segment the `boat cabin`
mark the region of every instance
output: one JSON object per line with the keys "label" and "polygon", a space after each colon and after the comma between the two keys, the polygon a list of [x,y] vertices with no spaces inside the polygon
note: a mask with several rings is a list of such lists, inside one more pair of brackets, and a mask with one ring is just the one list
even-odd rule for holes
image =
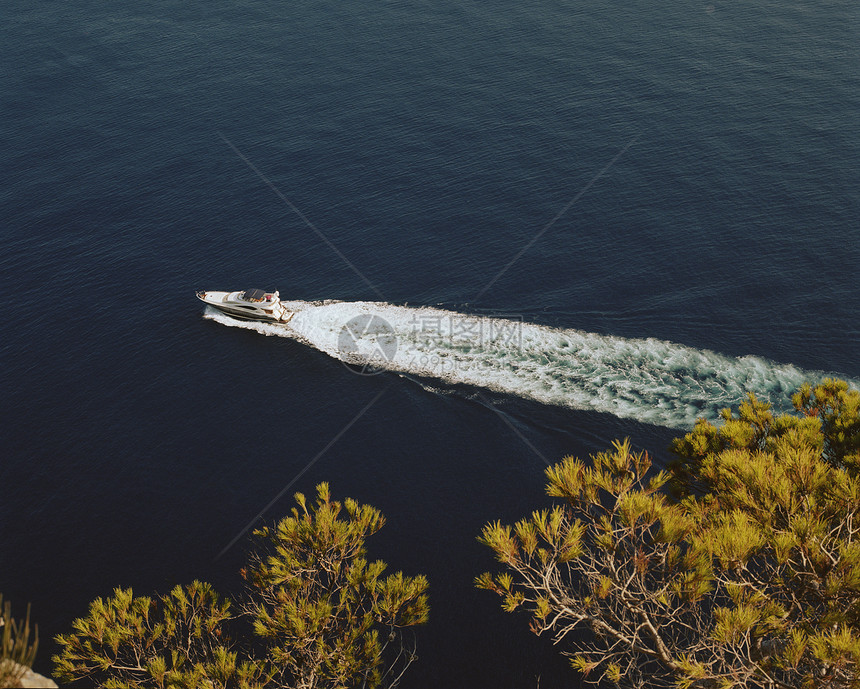
{"label": "boat cabin", "polygon": [[268,293],[259,289],[245,290],[240,296],[241,300],[246,302],[253,303],[271,302],[277,299],[277,293]]}

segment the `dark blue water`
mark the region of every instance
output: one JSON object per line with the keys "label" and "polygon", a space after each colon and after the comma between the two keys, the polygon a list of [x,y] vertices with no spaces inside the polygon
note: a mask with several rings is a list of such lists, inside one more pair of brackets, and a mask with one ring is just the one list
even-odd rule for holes
{"label": "dark blue water", "polygon": [[[625,435],[663,460],[676,428],[642,422],[651,397],[634,395],[621,416],[580,404],[540,403],[535,395],[396,375],[359,376],[314,347],[205,319],[193,290],[264,287],[293,300],[367,300],[521,317],[525,322],[599,336],[598,343],[648,340],[684,345],[687,358],[671,370],[684,385],[740,383],[716,360],[754,362],[763,395],[785,404],[779,370],[860,378],[860,138],[860,19],[856,3],[752,2],[731,3],[395,2],[34,3],[8,0],[0,32],[0,95],[3,324],[0,369],[0,592],[19,605],[31,600],[45,642],[118,584],[144,594],[198,577],[230,590],[243,559],[241,543],[215,557],[369,402],[382,395],[270,510],[269,519],[287,512],[292,490],[311,492],[317,481],[384,510],[389,524],[370,544],[372,555],[431,580],[432,622],[418,633],[419,660],[403,681],[406,688],[574,687],[577,680],[549,642],[529,635],[526,618],[502,614],[493,595],[472,589],[472,578],[494,564],[474,538],[490,519],[513,520],[544,504],[542,469],[566,454],[586,455]],[[651,375],[639,350],[614,360],[613,386],[592,380],[589,394],[614,399],[622,382]],[[228,145],[228,141],[338,249],[340,256]],[[485,291],[485,287],[543,229],[540,238]],[[48,672],[51,643],[45,643],[36,668]],[[680,389],[662,380],[662,400]]]}

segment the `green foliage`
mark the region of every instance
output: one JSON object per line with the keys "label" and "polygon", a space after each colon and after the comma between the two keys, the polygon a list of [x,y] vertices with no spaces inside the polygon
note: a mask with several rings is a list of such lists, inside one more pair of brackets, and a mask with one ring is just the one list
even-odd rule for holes
{"label": "green foliage", "polygon": [[821,424],[823,440],[823,453],[828,462],[835,466],[844,466],[856,473],[860,470],[860,392],[849,388],[846,382],[826,378],[820,385],[814,387],[805,383],[792,399],[796,409],[808,417],[818,419]]}
{"label": "green foliage", "polygon": [[807,383],[791,398],[800,415],[784,415],[774,417],[769,404],[760,401],[751,392],[746,402],[741,404],[736,415],[729,409],[722,410],[722,425],[716,426],[703,419],[698,420],[693,431],[671,442],[671,450],[680,458],[672,467],[674,492],[682,496],[694,491],[700,493],[714,492],[714,487],[708,481],[707,473],[720,453],[733,449],[748,453],[759,451],[773,453],[780,438],[790,435],[793,447],[807,447],[830,465],[852,468],[855,473],[860,469],[860,392],[849,388],[844,381],[826,379],[814,387]]}
{"label": "green foliage", "polygon": [[62,652],[53,658],[57,677],[66,680],[85,679],[115,688],[228,686],[245,687],[263,686],[264,668],[254,662],[239,664],[225,625],[231,618],[229,602],[223,599],[206,583],[195,581],[189,585],[176,587],[168,594],[154,598],[134,596],[131,589],[115,589],[112,597],[97,599],[90,604],[89,615],[74,621],[72,633],[56,637]]}
{"label": "green foliage", "polygon": [[860,654],[860,394],[840,381],[826,380],[816,387],[806,385],[792,398],[799,415],[773,416],[769,406],[751,395],[735,414],[725,409],[719,426],[700,419],[693,431],[671,444],[678,459],[669,473],[651,471],[647,455],[632,452],[629,442],[615,443],[613,451],[593,456],[591,465],[570,457],[547,471],[547,493],[562,502],[511,527],[496,522],[487,526],[479,540],[493,550],[504,571],[480,575],[475,584],[500,594],[504,610],[527,609],[536,633],[551,632],[573,658],[573,665],[587,680],[648,687],[859,687]]}
{"label": "green foliage", "polygon": [[269,687],[359,687],[394,686],[415,654],[402,639],[402,629],[427,622],[427,579],[395,573],[384,577],[385,563],[366,561],[365,538],[380,530],[385,520],[379,511],[348,499],[342,504],[331,500],[327,484],[319,485],[316,506],[309,509],[303,495],[296,494],[297,509],[273,527],[257,530],[248,566],[242,571],[248,585],[245,597],[238,605],[218,595],[209,584],[197,581],[155,598],[134,596],[131,589],[116,589],[112,597],[91,602],[88,616],[74,621],[72,633],[56,637],[62,652],[54,657],[57,677],[69,681],[82,679],[117,689],[223,687],[250,689]]}
{"label": "green foliage", "polygon": [[[682,507],[671,502],[662,491],[670,477],[662,471],[648,477],[651,464],[648,454],[633,451],[628,440],[614,443],[613,451],[593,455],[591,466],[570,456],[547,471],[549,495],[565,501],[549,510],[537,511],[511,528],[497,522],[486,526],[479,540],[492,549],[506,570],[497,574],[485,573],[476,579],[476,586],[501,594],[505,611],[524,608],[531,613],[535,632],[554,631],[559,641],[578,628],[588,628],[607,645],[599,650],[578,646],[573,663],[585,676],[617,682],[623,677],[644,677],[654,662],[676,663],[654,631],[655,626],[674,627],[677,635],[688,622],[681,615],[709,591],[713,575],[709,559],[693,554],[684,542],[696,524]],[[633,668],[611,649],[638,647],[651,661],[641,668]]]}
{"label": "green foliage", "polygon": [[33,632],[31,641],[30,614],[29,604],[23,621],[17,621],[12,617],[11,604],[8,600],[4,605],[2,595],[0,593],[0,610],[2,614],[0,618],[0,687],[17,687],[21,678],[28,668],[32,666],[38,647],[38,627]]}
{"label": "green foliage", "polygon": [[[255,633],[269,642],[269,653],[282,678],[289,686],[311,686],[311,678],[325,686],[378,686],[383,680],[383,653],[398,639],[402,628],[425,623],[428,619],[427,580],[423,576],[407,577],[400,572],[384,576],[386,563],[366,560],[365,539],[383,527],[384,519],[380,511],[348,499],[341,503],[331,500],[327,484],[319,485],[314,509],[309,509],[304,495],[295,496],[299,506],[272,528],[258,529],[250,565],[243,572],[252,592],[247,610],[254,618]],[[389,680],[403,670],[389,669]]]}

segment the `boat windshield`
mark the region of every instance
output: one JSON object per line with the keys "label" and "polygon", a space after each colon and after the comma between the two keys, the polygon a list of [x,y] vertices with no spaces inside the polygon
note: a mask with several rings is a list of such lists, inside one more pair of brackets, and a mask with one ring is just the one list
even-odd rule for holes
{"label": "boat windshield", "polygon": [[246,290],[242,295],[242,300],[249,302],[261,302],[265,300],[266,294],[263,290],[254,289],[252,290]]}

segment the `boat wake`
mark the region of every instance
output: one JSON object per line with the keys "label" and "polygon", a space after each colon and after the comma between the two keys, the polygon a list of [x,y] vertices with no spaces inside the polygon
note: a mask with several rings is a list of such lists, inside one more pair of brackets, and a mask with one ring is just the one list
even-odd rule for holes
{"label": "boat wake", "polygon": [[414,308],[374,302],[284,302],[285,308],[296,312],[287,325],[240,321],[210,310],[205,316],[228,326],[254,330],[266,335],[296,339],[342,361],[362,372],[381,369],[437,379],[452,384],[466,384],[559,406],[610,413],[618,417],[678,429],[690,429],[699,417],[715,419],[722,408],[740,405],[749,391],[770,402],[778,413],[791,410],[790,396],[803,382],[819,380],[826,375],[776,363],[754,356],[736,358],[655,339],[629,339],[526,323],[513,319],[483,317],[424,307]]}

